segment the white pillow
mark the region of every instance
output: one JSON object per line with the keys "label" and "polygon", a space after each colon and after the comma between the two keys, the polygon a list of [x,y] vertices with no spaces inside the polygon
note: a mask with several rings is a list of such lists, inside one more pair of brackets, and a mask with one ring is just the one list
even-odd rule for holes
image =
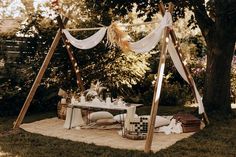
{"label": "white pillow", "polygon": [[170,124],[170,120],[161,116],[156,116],[155,127],[165,126]]}
{"label": "white pillow", "polygon": [[[120,123],[120,122],[124,121],[125,117],[126,119],[126,114],[117,114],[119,115],[115,115],[113,118],[115,121]],[[133,116],[136,118],[138,118],[138,115],[136,114]]]}
{"label": "white pillow", "polygon": [[[166,126],[164,125],[169,125],[170,124],[170,120],[161,116],[156,116],[155,127],[155,128],[157,127]],[[144,115],[139,117],[144,117],[149,119],[151,117],[148,115]]]}
{"label": "white pillow", "polygon": [[113,119],[100,119],[96,121],[96,124],[99,125],[111,125],[117,122]]}
{"label": "white pillow", "polygon": [[94,112],[89,114],[88,117],[89,120],[92,121],[96,121],[100,119],[109,119],[113,118],[113,115],[110,113],[106,111],[97,111],[99,112]]}

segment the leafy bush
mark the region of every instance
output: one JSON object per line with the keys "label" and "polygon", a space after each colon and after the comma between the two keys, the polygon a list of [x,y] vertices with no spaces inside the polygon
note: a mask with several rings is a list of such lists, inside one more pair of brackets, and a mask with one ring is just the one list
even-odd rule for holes
{"label": "leafy bush", "polygon": [[[2,69],[1,77],[2,76],[4,77],[1,79],[0,92],[1,99],[0,100],[0,116],[13,115],[17,115],[19,112],[27,96],[33,82],[34,78],[35,77],[36,77],[35,73],[29,66],[23,65],[15,65],[10,63],[6,63]],[[36,111],[40,112],[48,110],[55,109],[55,105],[58,100],[57,94],[58,88],[58,87],[54,85],[54,86],[47,87],[43,85],[39,86],[39,87],[33,100],[29,112],[36,112]]]}
{"label": "leafy bush", "polygon": [[193,98],[194,97],[190,94],[191,92],[189,87],[184,85],[184,86],[177,82],[172,84],[168,83],[163,83],[163,86],[161,94],[160,103],[162,105],[169,106],[182,105],[182,106],[184,105],[186,101],[191,101]]}

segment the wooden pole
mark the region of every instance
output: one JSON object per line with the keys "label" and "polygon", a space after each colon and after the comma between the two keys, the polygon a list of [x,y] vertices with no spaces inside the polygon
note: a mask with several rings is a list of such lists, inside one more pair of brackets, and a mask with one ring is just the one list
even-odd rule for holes
{"label": "wooden pole", "polygon": [[164,71],[165,65],[166,55],[167,51],[167,47],[169,39],[169,28],[166,27],[164,30],[163,44],[160,56],[160,59],[158,69],[157,78],[155,84],[154,94],[152,104],[151,112],[149,121],[148,126],[148,131],[145,146],[144,150],[146,153],[150,152],[151,148],[151,146],[153,138],[154,128],[157,112],[158,107],[159,103],[160,96],[162,83]]}
{"label": "wooden pole", "polygon": [[[182,52],[180,48],[179,42],[177,42],[177,39],[175,34],[174,32],[170,34],[173,42],[175,46],[177,53],[178,56],[181,61],[181,63],[185,72],[189,83],[192,91],[193,92],[196,103],[199,103],[197,99],[197,95],[194,88],[194,84],[195,84],[194,80],[191,75],[189,69],[187,68],[186,67],[183,62],[182,59],[181,55],[179,55],[183,53]],[[207,124],[209,124],[210,123],[207,115],[205,111],[203,112],[203,116]]]}
{"label": "wooden pole", "polygon": [[[84,90],[84,88],[82,78],[80,72],[80,68],[79,70],[78,64],[72,50],[71,45],[68,41],[64,33],[61,34],[64,45],[65,44],[67,51],[69,57],[72,64],[72,69],[73,67],[77,80],[77,84],[81,91],[82,93]],[[62,20],[60,16],[57,16],[57,20],[60,28],[60,31],[65,28],[63,24]]]}
{"label": "wooden pole", "polygon": [[80,87],[81,91],[84,91],[84,89],[81,77],[79,70],[78,66],[77,68],[77,63],[74,56],[69,44],[66,42],[66,38],[64,34],[61,33],[61,29],[65,28],[64,27],[64,24],[66,24],[68,20],[67,18],[62,21],[61,17],[59,15],[57,18],[59,25],[60,29],[58,30],[56,35],[50,48],[39,71],[37,76],[26,99],[22,108],[16,120],[13,125],[13,127],[14,129],[19,127],[19,126],[22,122],[28,109],[33,98],[39,85],[44,74],[53,55],[61,37],[63,38],[64,45],[65,43],[66,45],[67,51],[73,67],[76,74],[77,80],[77,85]]}
{"label": "wooden pole", "polygon": [[[194,85],[195,83],[188,69],[183,62],[183,60],[181,56],[182,52],[182,50],[181,49],[175,33],[173,29],[170,30],[170,35],[173,43],[174,43],[176,51],[177,51],[177,54],[184,70],[187,77],[187,79],[190,85],[191,89],[194,94],[195,101],[198,103],[197,98],[197,96],[194,89]],[[163,3],[161,1],[158,5],[162,15],[164,16],[165,12],[165,8]],[[207,124],[209,124],[210,123],[207,115],[205,111],[203,114],[203,116]],[[169,3],[169,9],[172,10],[173,10],[173,7],[172,3]],[[172,9],[170,9],[171,7]]]}
{"label": "wooden pole", "polygon": [[19,127],[19,126],[22,122],[28,109],[33,98],[38,87],[45,72],[52,57],[61,37],[61,32],[62,31],[58,30],[56,35],[50,48],[40,69],[36,78],[26,99],[22,108],[18,116],[18,117],[14,123],[13,129],[14,127],[14,129]]}

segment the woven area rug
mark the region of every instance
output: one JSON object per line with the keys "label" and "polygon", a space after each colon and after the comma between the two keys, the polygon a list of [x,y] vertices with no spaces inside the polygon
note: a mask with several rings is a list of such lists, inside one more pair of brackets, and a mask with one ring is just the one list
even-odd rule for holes
{"label": "woven area rug", "polygon": [[[31,123],[22,124],[20,127],[24,130],[28,132],[35,133],[47,136],[55,137],[63,139],[88,143],[93,143],[96,145],[104,146],[108,146],[114,148],[124,149],[137,150],[144,150],[145,140],[132,140],[125,138],[121,137],[118,133],[118,129],[105,130],[99,129],[76,129],[74,128],[69,130],[64,128],[63,129],[64,120],[63,120],[56,118],[49,118],[51,119],[46,119],[38,121]],[[182,139],[187,138],[195,133],[190,133],[174,134],[166,135],[163,133],[154,133],[153,141],[152,144],[152,148],[151,148],[153,152],[156,152],[162,149],[164,149],[174,144],[178,141]],[[129,143],[127,146],[127,142]]]}

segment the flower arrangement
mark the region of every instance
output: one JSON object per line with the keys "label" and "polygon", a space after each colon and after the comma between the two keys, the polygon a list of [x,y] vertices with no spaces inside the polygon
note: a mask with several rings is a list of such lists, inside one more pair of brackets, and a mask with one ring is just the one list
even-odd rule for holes
{"label": "flower arrangement", "polygon": [[85,94],[86,100],[91,100],[95,98],[96,97],[100,97],[101,93],[102,95],[103,90],[107,89],[105,88],[99,80],[95,80],[91,82],[91,84],[90,88],[85,91]]}
{"label": "flower arrangement", "polygon": [[115,22],[111,24],[107,30],[107,36],[108,44],[110,47],[115,46],[116,46],[120,47],[123,52],[129,52],[130,50],[129,42],[128,41],[128,37],[129,37],[127,33],[123,31],[122,30],[119,26],[118,23]]}

